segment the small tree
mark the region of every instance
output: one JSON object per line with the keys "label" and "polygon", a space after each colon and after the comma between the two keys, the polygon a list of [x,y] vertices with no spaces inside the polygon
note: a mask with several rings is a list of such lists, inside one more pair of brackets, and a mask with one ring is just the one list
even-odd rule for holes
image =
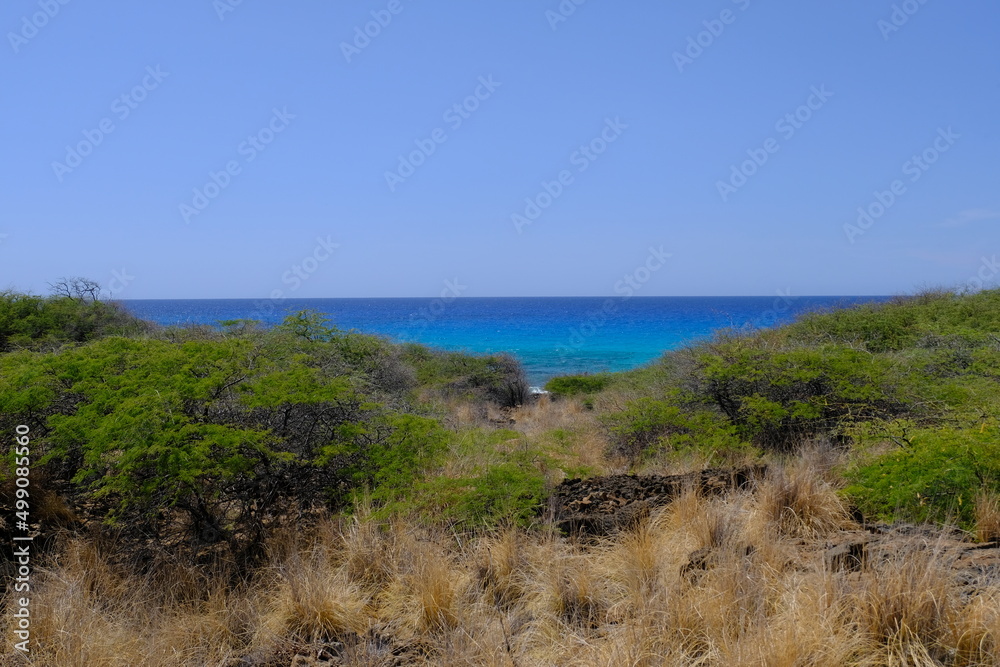
{"label": "small tree", "polygon": [[329,342],[340,331],[334,326],[330,326],[331,319],[324,317],[323,313],[310,309],[303,309],[287,316],[277,328],[279,331],[283,331],[308,341],[318,341]]}
{"label": "small tree", "polygon": [[98,282],[82,277],[75,277],[67,278],[63,277],[54,283],[49,283],[49,287],[53,296],[68,298],[75,301],[92,302],[96,302],[100,301],[102,289]]}
{"label": "small tree", "polygon": [[513,408],[527,403],[530,399],[530,389],[523,368],[518,360],[508,353],[503,353],[490,358],[488,369],[489,382],[487,386],[487,395],[504,408]]}

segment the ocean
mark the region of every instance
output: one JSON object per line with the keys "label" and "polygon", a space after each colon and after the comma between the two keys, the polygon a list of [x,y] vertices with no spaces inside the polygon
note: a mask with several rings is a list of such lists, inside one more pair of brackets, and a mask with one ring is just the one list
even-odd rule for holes
{"label": "ocean", "polygon": [[786,323],[805,312],[849,306],[857,303],[883,301],[889,297],[775,297],[521,297],[295,299],[268,300],[240,299],[127,300],[122,303],[137,316],[163,325],[212,324],[231,319],[255,319],[269,325],[279,323],[286,315],[306,308],[323,312],[338,328],[382,335],[396,341],[412,341],[443,349],[483,353],[509,352],[522,362],[531,384],[539,387],[555,375],[634,369],[657,358],[667,351],[708,337],[722,328],[764,328]]}

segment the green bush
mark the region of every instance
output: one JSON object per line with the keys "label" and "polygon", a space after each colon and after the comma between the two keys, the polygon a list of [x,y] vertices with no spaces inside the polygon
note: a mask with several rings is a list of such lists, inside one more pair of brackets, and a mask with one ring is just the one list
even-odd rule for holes
{"label": "green bush", "polygon": [[602,416],[601,420],[608,429],[612,442],[612,453],[623,456],[634,463],[644,457],[667,451],[679,452],[693,450],[709,453],[720,451],[734,452],[747,450],[747,444],[739,438],[737,429],[722,416],[707,410],[692,410],[685,406],[686,402],[679,393],[675,393],[667,400],[641,398],[627,403],[625,409]]}
{"label": "green bush", "polygon": [[905,399],[900,394],[895,365],[891,359],[876,357],[864,351],[828,344],[810,347],[773,348],[765,337],[751,339],[734,338],[707,345],[698,357],[696,392],[729,419],[742,438],[766,449],[787,451],[806,439],[822,434],[840,435],[851,424],[867,419],[892,417],[906,412]]}
{"label": "green bush", "polygon": [[414,512],[433,522],[446,521],[457,529],[471,530],[515,524],[527,526],[536,518],[545,496],[545,478],[532,461],[515,460],[488,467],[478,475],[455,477],[440,476],[416,483],[411,496],[387,506],[386,513],[401,512]]}
{"label": "green bush", "polygon": [[1000,451],[997,429],[924,429],[896,438],[898,449],[855,465],[845,473],[851,484],[843,492],[866,516],[885,521],[903,520],[915,522],[932,521],[951,521],[968,529],[974,524],[974,500],[982,490],[1000,491]]}
{"label": "green bush", "polygon": [[409,493],[423,471],[440,462],[440,457],[446,449],[450,435],[436,420],[405,414],[392,416],[386,424],[391,430],[391,435],[383,441],[373,443],[366,451],[359,464],[349,469],[355,484],[370,489],[372,499],[378,502],[385,502]]}
{"label": "green bush", "polygon": [[249,562],[259,556],[266,527],[280,517],[323,505],[333,508],[345,506],[356,488],[369,487],[382,499],[412,484],[425,466],[431,465],[448,440],[437,421],[390,410],[359,390],[367,384],[350,376],[325,372],[319,361],[332,343],[303,338],[300,346],[278,332],[262,338],[222,335],[176,343],[167,340],[108,338],[50,354],[23,352],[0,355],[0,411],[4,418],[29,423],[37,434],[38,472],[69,491],[79,509],[104,517],[122,533],[122,539],[177,548],[184,543],[199,548],[223,542],[236,560]]}
{"label": "green bush", "polygon": [[502,522],[513,522],[526,525],[536,514],[541,505],[545,484],[545,478],[530,461],[513,461],[492,467],[479,477],[472,480],[475,491],[468,494],[459,505],[459,514],[468,526],[495,526]]}
{"label": "green bush", "polygon": [[[931,292],[889,302],[808,315],[787,327],[745,335],[724,331],[709,341],[669,353],[648,367],[616,375],[596,402],[610,411],[604,417],[617,452],[635,460],[645,453],[684,446],[684,437],[697,445],[710,442],[722,447],[748,443],[767,451],[788,452],[809,439],[822,438],[847,446],[852,434],[859,425],[906,419],[926,428],[948,421],[1000,415],[1000,396],[995,387],[1000,377],[1000,289],[962,296],[945,292]],[[574,391],[575,379],[567,379],[568,391]]]}
{"label": "green bush", "polygon": [[458,397],[474,401],[488,401],[503,407],[515,407],[524,403],[529,399],[529,386],[521,364],[509,354],[502,354],[483,356],[473,356],[461,353],[430,349],[411,343],[403,346],[401,359],[415,369],[416,378],[420,386],[432,388],[444,396]]}
{"label": "green bush", "polygon": [[960,336],[976,342],[983,342],[1000,332],[1000,288],[962,295],[946,291],[929,291],[906,297],[900,297],[886,304],[864,305],[830,312],[806,315],[788,327],[786,332],[792,337],[811,342],[822,341],[861,347],[875,353],[895,351],[919,345],[929,338],[946,338],[950,336]]}
{"label": "green bush", "polygon": [[597,374],[593,375],[586,374],[582,375],[562,376],[553,378],[546,383],[544,388],[555,395],[566,396],[573,396],[583,394],[593,394],[601,391],[609,385],[612,379],[609,374]]}
{"label": "green bush", "polygon": [[38,349],[52,349],[66,343],[80,343],[109,335],[142,333],[150,329],[151,325],[135,318],[117,304],[98,301],[88,301],[66,297],[43,297],[7,291],[0,293],[0,353],[19,348]]}

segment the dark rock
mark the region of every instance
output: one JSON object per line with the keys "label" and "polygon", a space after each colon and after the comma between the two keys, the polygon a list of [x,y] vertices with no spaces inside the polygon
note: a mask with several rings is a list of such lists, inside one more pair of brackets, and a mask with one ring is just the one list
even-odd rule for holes
{"label": "dark rock", "polygon": [[570,479],[563,481],[555,490],[550,504],[556,523],[564,532],[591,535],[606,535],[633,525],[654,508],[667,504],[689,489],[706,494],[719,494],[753,485],[767,471],[763,465],[738,469],[708,469],[682,475],[651,475],[647,476],[617,475],[591,478],[586,480]]}

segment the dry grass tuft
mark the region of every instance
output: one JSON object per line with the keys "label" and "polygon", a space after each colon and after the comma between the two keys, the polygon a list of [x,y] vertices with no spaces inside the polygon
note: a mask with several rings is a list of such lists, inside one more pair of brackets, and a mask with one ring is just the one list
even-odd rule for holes
{"label": "dry grass tuft", "polygon": [[433,541],[414,539],[411,534],[397,555],[395,576],[378,595],[379,618],[402,637],[411,638],[438,634],[453,629],[457,626],[463,610],[462,594],[470,583],[471,575],[467,569],[456,567],[453,556]]}
{"label": "dry grass tuft", "polygon": [[791,464],[783,466],[772,466],[767,478],[761,485],[757,495],[757,513],[762,519],[771,524],[782,534],[807,537],[819,537],[852,526],[850,513],[833,484],[825,479],[826,472],[814,459],[800,458]]}
{"label": "dry grass tuft", "polygon": [[857,614],[859,627],[875,645],[880,646],[890,660],[898,660],[900,664],[940,664],[932,661],[931,655],[940,657],[942,647],[946,645],[951,624],[963,611],[950,575],[950,567],[935,554],[933,549],[916,548],[895,554],[886,561],[877,565],[861,579],[856,591],[849,595]]}
{"label": "dry grass tuft", "polygon": [[508,529],[495,536],[488,536],[479,541],[475,554],[476,579],[479,583],[479,590],[487,602],[501,610],[508,610],[521,601],[527,589],[527,575],[528,559],[525,550],[523,533],[514,529]]}
{"label": "dry grass tuft", "polygon": [[340,640],[349,633],[360,634],[366,630],[366,609],[370,601],[358,583],[352,580],[346,569],[333,567],[331,556],[325,548],[319,548],[311,553],[293,555],[289,560],[279,566],[277,575],[280,582],[273,594],[265,627],[275,638],[290,638],[298,642],[320,642]]}
{"label": "dry grass tuft", "polygon": [[[37,570],[32,591],[34,656],[30,664],[74,667],[89,665],[127,666],[201,664],[220,664],[230,656],[247,651],[263,611],[241,592],[226,589],[223,580],[206,581],[190,568],[178,565],[168,566],[171,570],[138,577],[109,562],[93,544],[77,539],[67,543],[57,564],[49,568]],[[191,589],[200,583],[198,594]]]}
{"label": "dry grass tuft", "polygon": [[1000,495],[988,492],[983,492],[976,498],[975,505],[976,531],[976,540],[982,543],[1000,542]]}
{"label": "dry grass tuft", "polygon": [[374,592],[385,586],[393,578],[398,539],[405,531],[399,524],[393,529],[374,519],[371,505],[364,501],[356,505],[355,513],[341,533],[331,539],[339,542],[340,550],[338,556],[345,568],[348,579],[356,583],[365,591]]}

